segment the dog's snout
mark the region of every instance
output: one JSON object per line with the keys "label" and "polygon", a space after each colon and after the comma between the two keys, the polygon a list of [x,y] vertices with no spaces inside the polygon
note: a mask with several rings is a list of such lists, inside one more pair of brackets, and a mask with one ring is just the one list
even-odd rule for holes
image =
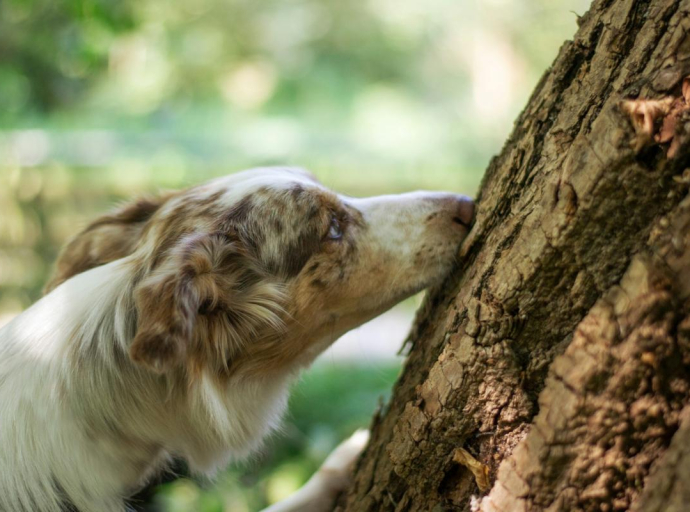
{"label": "dog's snout", "polygon": [[468,228],[470,227],[473,221],[475,208],[474,202],[469,197],[458,195],[452,198],[452,204],[453,214],[452,221]]}

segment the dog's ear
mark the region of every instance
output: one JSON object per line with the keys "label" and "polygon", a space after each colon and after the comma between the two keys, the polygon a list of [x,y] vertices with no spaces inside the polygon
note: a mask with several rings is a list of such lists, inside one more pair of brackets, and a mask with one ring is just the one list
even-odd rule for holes
{"label": "dog's ear", "polygon": [[73,276],[90,269],[129,255],[133,252],[139,242],[143,229],[147,222],[154,214],[175,193],[168,193],[157,197],[140,198],[135,201],[125,205],[110,213],[99,218],[69,241],[60,252],[56,263],[54,272],[44,289],[44,293],[48,293],[65,281]]}
{"label": "dog's ear", "polygon": [[216,233],[201,235],[190,235],[179,242],[155,270],[136,287],[134,295],[138,313],[137,332],[128,352],[133,361],[156,372],[161,373],[193,362],[195,366],[211,365],[220,370],[227,369],[233,358],[242,350],[243,344],[266,332],[266,328],[281,329],[282,297],[281,287],[271,281],[257,266],[236,237]]}

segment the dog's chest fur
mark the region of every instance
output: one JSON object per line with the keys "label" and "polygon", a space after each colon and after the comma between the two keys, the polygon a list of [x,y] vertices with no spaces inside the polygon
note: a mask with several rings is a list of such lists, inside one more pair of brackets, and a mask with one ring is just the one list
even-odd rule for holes
{"label": "dog's chest fur", "polygon": [[[96,312],[90,304],[103,298],[107,307],[97,309],[108,316],[128,305],[115,303],[126,278],[122,264],[113,263],[88,271],[67,282],[0,331],[0,402],[3,408],[0,424],[0,444],[14,450],[0,449],[0,466],[13,471],[0,471],[0,489],[25,489],[13,495],[0,494],[0,510],[16,512],[55,512],[64,510],[66,493],[80,512],[122,512],[122,501],[175,456],[186,458],[193,471],[210,475],[233,459],[243,458],[258,448],[262,439],[277,426],[286,407],[288,388],[294,372],[274,373],[270,379],[247,378],[226,381],[220,388],[217,381],[203,376],[192,386],[172,390],[168,381],[113,355],[119,336],[126,336],[129,330],[125,324],[114,331],[108,325],[117,325],[115,318],[95,318]],[[46,474],[52,475],[52,486],[46,486]]]}

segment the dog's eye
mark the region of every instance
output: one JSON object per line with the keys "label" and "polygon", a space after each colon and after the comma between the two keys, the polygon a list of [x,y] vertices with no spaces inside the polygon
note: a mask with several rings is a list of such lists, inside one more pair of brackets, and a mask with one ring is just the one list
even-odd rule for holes
{"label": "dog's eye", "polygon": [[340,224],[337,218],[334,216],[331,221],[327,237],[328,239],[335,240],[341,239],[343,234]]}

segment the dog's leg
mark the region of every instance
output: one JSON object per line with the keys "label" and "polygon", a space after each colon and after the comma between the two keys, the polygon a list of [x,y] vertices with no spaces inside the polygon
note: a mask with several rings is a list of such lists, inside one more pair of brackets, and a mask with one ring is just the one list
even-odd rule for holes
{"label": "dog's leg", "polygon": [[291,496],[263,510],[262,512],[327,512],[331,511],[338,493],[345,489],[350,482],[350,472],[355,461],[369,440],[369,430],[359,429],[352,436],[344,441],[330,454],[322,465],[306,484]]}

